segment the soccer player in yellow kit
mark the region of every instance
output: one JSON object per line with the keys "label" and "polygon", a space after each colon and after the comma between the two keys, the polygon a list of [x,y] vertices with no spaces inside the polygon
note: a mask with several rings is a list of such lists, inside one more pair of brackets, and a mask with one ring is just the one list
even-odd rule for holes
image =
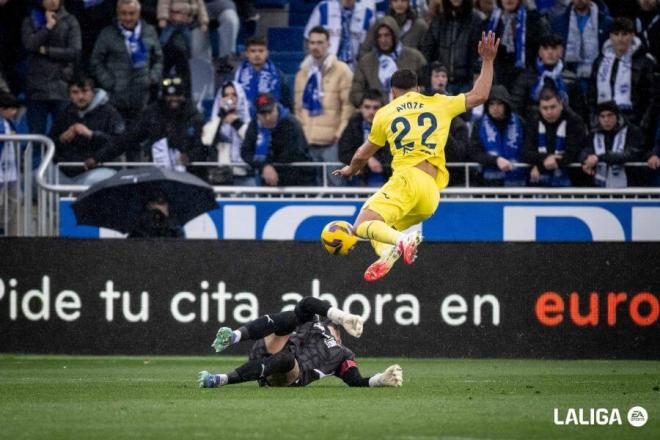
{"label": "soccer player in yellow kit", "polygon": [[375,281],[386,275],[402,255],[405,264],[412,264],[416,257],[418,245],[422,242],[422,234],[417,231],[406,235],[402,231],[430,217],[436,211],[439,201],[439,191],[448,185],[449,174],[446,168],[444,150],[452,119],[462,113],[484,103],[489,96],[493,77],[493,65],[499,44],[493,32],[483,34],[478,46],[478,52],[482,59],[481,72],[470,92],[456,96],[437,95],[427,96],[420,94],[416,74],[410,70],[402,70],[395,72],[391,79],[391,85],[393,100],[376,113],[368,139],[355,153],[350,164],[333,173],[349,178],[359,173],[373,154],[388,141],[393,158],[392,165],[393,175],[383,187],[366,201],[353,226],[353,232],[359,237],[370,240],[379,258],[366,271],[363,278],[367,281]]}

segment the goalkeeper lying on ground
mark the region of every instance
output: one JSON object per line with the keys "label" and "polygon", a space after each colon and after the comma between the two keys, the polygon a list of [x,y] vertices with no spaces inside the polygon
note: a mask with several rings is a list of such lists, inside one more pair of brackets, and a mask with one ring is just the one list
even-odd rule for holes
{"label": "goalkeeper lying on ground", "polygon": [[312,297],[306,297],[297,304],[294,311],[282,312],[263,316],[233,331],[227,327],[220,328],[213,343],[216,352],[220,352],[229,346],[245,340],[256,341],[251,349],[249,362],[226,374],[211,374],[205,370],[200,373],[199,381],[200,387],[210,388],[256,380],[262,386],[305,386],[314,381],[329,375],[334,375],[340,378],[348,385],[357,387],[402,386],[402,371],[400,365],[392,365],[383,372],[368,378],[362,377],[355,361],[353,352],[341,344],[339,324],[350,334],[355,337],[361,337],[363,324],[361,318],[330,306],[328,302]]}

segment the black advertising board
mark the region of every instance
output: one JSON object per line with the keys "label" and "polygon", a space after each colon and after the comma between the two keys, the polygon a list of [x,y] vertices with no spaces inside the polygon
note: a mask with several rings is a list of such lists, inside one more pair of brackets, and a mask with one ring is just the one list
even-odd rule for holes
{"label": "black advertising board", "polygon": [[[124,240],[0,239],[0,352],[107,354],[211,354],[210,344],[219,325],[236,326],[259,315],[292,307],[298,298],[317,295],[366,318],[364,336],[358,340],[345,336],[344,343],[361,356],[576,358],[615,358],[660,359],[659,304],[660,282],[660,243],[422,243],[419,259],[411,267],[399,262],[387,278],[374,284],[362,281],[363,270],[375,259],[367,242],[347,257],[329,256],[318,243],[280,241]],[[248,347],[245,343],[227,353],[245,353]]]}

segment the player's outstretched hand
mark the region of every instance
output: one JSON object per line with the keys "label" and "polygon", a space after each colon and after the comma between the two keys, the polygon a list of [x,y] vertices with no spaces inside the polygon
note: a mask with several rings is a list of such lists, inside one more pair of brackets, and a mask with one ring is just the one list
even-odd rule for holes
{"label": "player's outstretched hand", "polygon": [[375,386],[383,386],[398,387],[402,386],[403,380],[402,368],[398,364],[394,364],[389,367],[382,373],[377,374],[374,378],[376,379],[374,385]]}
{"label": "player's outstretched hand", "polygon": [[348,165],[343,167],[332,172],[332,175],[345,177],[350,179],[350,178],[356,174],[352,168],[352,167]]}
{"label": "player's outstretched hand", "polygon": [[491,61],[495,59],[500,43],[500,39],[496,37],[494,32],[490,31],[488,33],[482,32],[482,36],[480,41],[478,45],[478,52],[481,58],[486,61]]}

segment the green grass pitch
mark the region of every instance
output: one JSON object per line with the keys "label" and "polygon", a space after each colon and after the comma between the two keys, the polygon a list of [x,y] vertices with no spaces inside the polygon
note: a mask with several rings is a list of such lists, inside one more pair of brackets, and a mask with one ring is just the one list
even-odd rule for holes
{"label": "green grass pitch", "polygon": [[[395,362],[403,366],[405,386],[395,389],[350,389],[336,378],[327,378],[303,389],[260,388],[253,383],[210,390],[198,389],[196,379],[198,370],[225,371],[243,362],[239,357],[100,357],[0,355],[0,438],[95,439],[339,439],[383,439],[426,440],[583,438],[590,439],[660,438],[660,361],[582,361],[411,359],[361,359],[359,363],[363,375],[370,375]],[[619,408],[624,423],[620,426],[554,426],[553,410],[556,406],[565,415],[568,408]],[[634,405],[642,405],[649,412],[649,422],[641,428],[632,428],[627,421],[627,410]]]}

